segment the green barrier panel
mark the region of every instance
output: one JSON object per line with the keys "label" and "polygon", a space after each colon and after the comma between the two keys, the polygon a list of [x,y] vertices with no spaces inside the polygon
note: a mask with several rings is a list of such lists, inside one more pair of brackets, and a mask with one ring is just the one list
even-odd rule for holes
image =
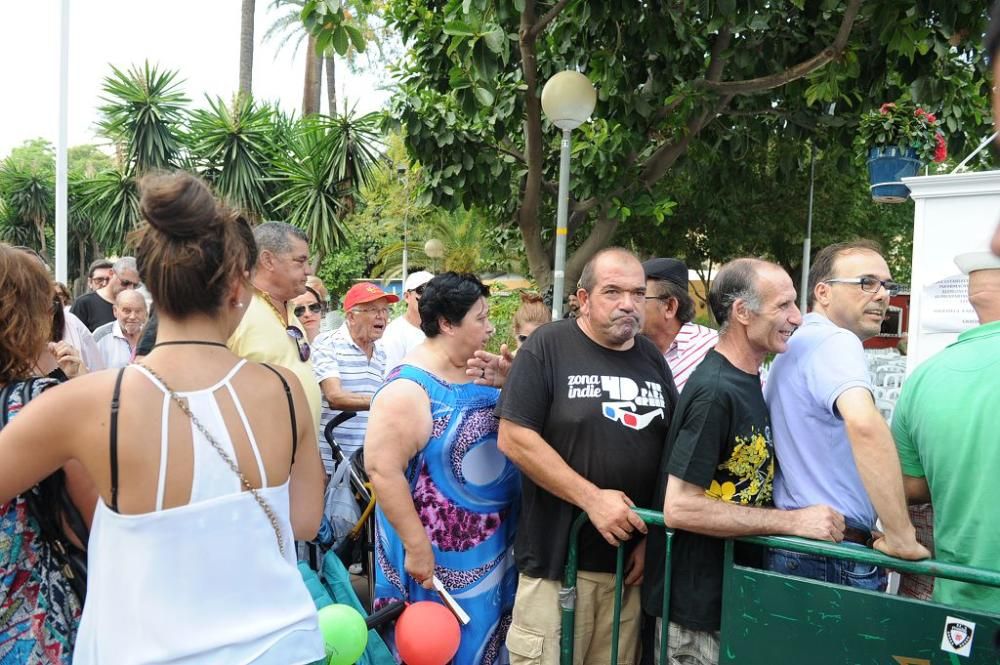
{"label": "green barrier panel", "polygon": [[[732,541],[727,542],[724,574],[720,664],[771,665],[782,663],[893,665],[995,665],[999,663],[1000,613],[970,611],[915,599],[868,591],[741,566],[734,563]],[[932,561],[906,562],[872,550],[795,538],[761,537],[740,539],[762,545],[805,553],[859,561],[893,569],[1000,587],[1000,572]]]}
{"label": "green barrier panel", "polygon": [[[929,602],[863,590],[736,565],[733,561],[733,541],[727,541],[724,573],[720,665],[791,665],[1000,665],[1000,607],[997,612],[969,611]],[[737,539],[768,547],[862,562],[905,572],[986,585],[1000,588],[1000,571],[963,566],[932,560],[908,561],[892,558],[870,549],[790,537],[749,537]],[[588,516],[581,514],[573,524],[560,603],[562,614],[560,665],[573,664],[575,603],[578,557],[577,537]],[[618,547],[615,612],[611,665],[617,665],[618,626],[621,606],[624,550]],[[669,617],[670,567],[673,533],[667,528],[662,617]],[[665,528],[662,513],[643,509],[634,509],[647,525]],[[662,636],[659,663],[667,663],[667,638]]]}

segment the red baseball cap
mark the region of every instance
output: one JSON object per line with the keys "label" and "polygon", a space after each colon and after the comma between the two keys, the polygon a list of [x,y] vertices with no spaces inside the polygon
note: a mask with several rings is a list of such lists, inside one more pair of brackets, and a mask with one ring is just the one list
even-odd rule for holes
{"label": "red baseball cap", "polygon": [[361,282],[354,285],[346,292],[343,302],[343,308],[345,312],[351,310],[354,306],[374,301],[385,297],[389,303],[394,303],[399,301],[399,297],[391,293],[385,292],[378,286],[370,282]]}

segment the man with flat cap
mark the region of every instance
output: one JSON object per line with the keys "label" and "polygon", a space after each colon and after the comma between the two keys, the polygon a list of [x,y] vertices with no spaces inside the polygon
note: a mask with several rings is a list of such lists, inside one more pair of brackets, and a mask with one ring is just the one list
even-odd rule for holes
{"label": "man with flat cap", "polygon": [[646,280],[645,322],[641,333],[653,342],[664,356],[673,375],[678,392],[682,391],[688,379],[706,355],[718,343],[718,333],[713,329],[694,323],[695,306],[688,289],[688,268],[683,262],[675,258],[654,258],[643,262]]}
{"label": "man with flat cap", "polygon": [[[963,332],[956,341],[920,365],[905,382],[893,416],[892,429],[904,476],[904,486],[909,502],[930,502],[934,509],[934,534],[935,556],[941,561],[994,569],[1000,556],[1000,503],[996,499],[997,470],[1000,466],[1000,448],[997,444],[996,415],[1000,410],[1000,257],[986,251],[959,255],[954,262],[969,276],[968,295],[981,325]],[[995,611],[1000,605],[1000,589],[937,578],[935,582],[933,601],[959,607]]]}

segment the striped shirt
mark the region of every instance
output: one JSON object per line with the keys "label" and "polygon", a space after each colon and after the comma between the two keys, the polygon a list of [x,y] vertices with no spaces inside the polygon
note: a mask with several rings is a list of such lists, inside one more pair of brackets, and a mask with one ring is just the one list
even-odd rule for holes
{"label": "striped shirt", "polygon": [[[314,374],[318,383],[330,378],[339,379],[343,390],[364,395],[373,395],[383,382],[386,356],[380,341],[376,342],[373,354],[370,360],[365,353],[352,339],[345,323],[334,331],[322,333],[316,337],[312,345],[312,358]],[[352,418],[333,429],[333,436],[344,454],[349,457],[362,446],[367,427],[369,411],[360,411]],[[342,411],[333,409],[324,397],[318,437],[321,457],[328,473],[332,473],[334,465],[332,449],[325,439],[324,433],[327,424]]]}
{"label": "striped shirt", "polygon": [[712,329],[689,321],[681,327],[672,343],[664,354],[665,359],[672,373],[678,392],[681,392],[688,379],[707,354],[718,342],[718,332]]}

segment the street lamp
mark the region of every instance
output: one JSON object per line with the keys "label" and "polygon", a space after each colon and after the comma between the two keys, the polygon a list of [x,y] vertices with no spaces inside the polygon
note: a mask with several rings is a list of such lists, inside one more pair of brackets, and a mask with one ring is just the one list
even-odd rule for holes
{"label": "street lamp", "polygon": [[541,100],[542,109],[551,122],[562,130],[555,253],[553,268],[553,283],[552,320],[561,319],[565,274],[570,164],[571,131],[588,120],[596,104],[596,91],[589,79],[580,72],[567,70],[558,73],[547,81],[542,91]]}
{"label": "street lamp", "polygon": [[405,164],[401,164],[397,166],[397,173],[400,178],[406,178],[404,185],[404,202],[405,204],[403,217],[402,256],[402,283],[404,290],[408,274],[408,224],[409,198],[409,179],[407,176],[407,168]]}
{"label": "street lamp", "polygon": [[432,260],[434,265],[434,272],[438,272],[437,267],[438,261],[445,255],[445,248],[443,242],[435,237],[425,241],[424,248],[425,255]]}

